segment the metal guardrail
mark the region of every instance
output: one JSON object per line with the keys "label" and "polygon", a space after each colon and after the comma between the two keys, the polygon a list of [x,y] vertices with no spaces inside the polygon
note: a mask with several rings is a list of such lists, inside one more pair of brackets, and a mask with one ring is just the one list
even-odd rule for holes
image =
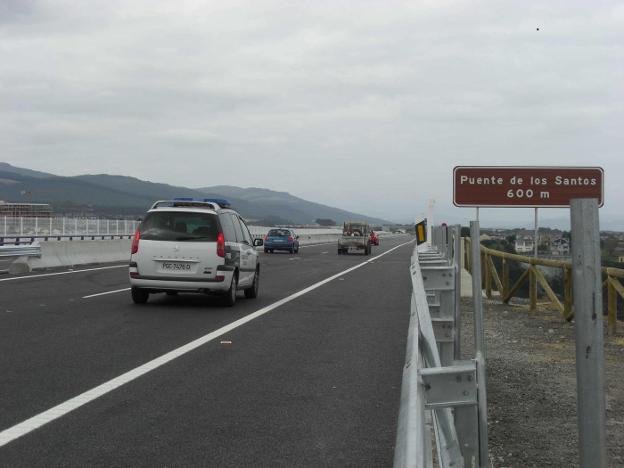
{"label": "metal guardrail", "polygon": [[86,240],[104,240],[127,239],[131,239],[133,235],[66,235],[62,236],[58,235],[50,236],[44,235],[42,236],[16,236],[0,237],[0,246],[9,245],[26,245],[41,241],[63,241]]}
{"label": "metal guardrail", "polygon": [[0,221],[0,237],[8,238],[15,237],[38,237],[47,236],[53,238],[57,236],[84,236],[88,238],[95,235],[97,240],[98,236],[124,235],[133,235],[139,222],[137,220],[123,219],[68,218],[64,217],[52,217],[48,218],[38,217],[21,217],[1,216]]}
{"label": "metal guardrail", "polygon": [[28,256],[37,257],[41,257],[41,249],[40,245],[36,244],[32,245],[16,245],[0,246],[0,257]]}
{"label": "metal guardrail", "polygon": [[[452,230],[441,227],[432,227],[432,245],[428,247],[416,247],[412,256],[410,270],[412,282],[411,312],[405,363],[403,374],[400,410],[395,448],[394,467],[428,468],[433,466],[433,434],[435,438],[438,465],[442,467],[488,467],[487,428],[484,349],[480,337],[476,337],[476,351],[474,359],[462,360],[460,349],[461,320],[459,303],[461,254],[460,227],[455,225]],[[475,323],[482,326],[481,311],[475,308]]]}

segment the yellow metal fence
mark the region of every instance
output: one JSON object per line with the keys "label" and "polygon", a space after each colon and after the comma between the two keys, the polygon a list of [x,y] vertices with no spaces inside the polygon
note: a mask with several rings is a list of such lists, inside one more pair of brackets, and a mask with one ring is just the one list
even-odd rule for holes
{"label": "yellow metal fence", "polygon": [[[532,313],[537,311],[538,294],[538,283],[553,306],[557,309],[566,320],[571,320],[574,315],[574,308],[572,290],[573,284],[571,263],[564,261],[531,257],[495,250],[480,245],[483,287],[488,298],[493,298],[493,289],[496,289],[502,302],[507,304],[515,296],[524,283],[528,281],[529,289],[529,309]],[[603,267],[603,287],[607,289],[608,330],[611,335],[617,332],[617,309],[618,295],[624,300],[624,287],[619,280],[624,278],[624,269]],[[561,269],[563,278],[563,291],[555,292],[538,266]],[[472,273],[471,242],[469,237],[464,237],[464,267]],[[510,262],[516,262],[527,266],[515,283],[510,285]],[[499,258],[501,266],[500,272],[492,258]]]}

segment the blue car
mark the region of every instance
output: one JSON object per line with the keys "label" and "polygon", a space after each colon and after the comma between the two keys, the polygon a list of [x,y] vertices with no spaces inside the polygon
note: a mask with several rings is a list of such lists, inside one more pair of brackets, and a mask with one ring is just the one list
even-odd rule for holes
{"label": "blue car", "polygon": [[276,250],[285,250],[291,253],[298,253],[299,249],[299,245],[298,236],[292,230],[281,228],[274,229],[271,229],[264,238],[264,253],[272,253]]}

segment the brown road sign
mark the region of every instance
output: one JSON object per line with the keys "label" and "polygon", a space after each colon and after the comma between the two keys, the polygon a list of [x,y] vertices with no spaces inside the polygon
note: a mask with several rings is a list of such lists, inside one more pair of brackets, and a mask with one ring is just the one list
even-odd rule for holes
{"label": "brown road sign", "polygon": [[454,204],[458,206],[481,207],[569,207],[571,198],[598,198],[600,207],[604,205],[603,192],[604,170],[599,167],[498,167],[476,166],[459,166],[454,168]]}

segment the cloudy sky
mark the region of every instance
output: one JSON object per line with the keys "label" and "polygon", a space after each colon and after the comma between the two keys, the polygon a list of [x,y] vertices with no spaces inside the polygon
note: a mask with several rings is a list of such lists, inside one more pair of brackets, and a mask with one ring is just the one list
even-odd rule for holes
{"label": "cloudy sky", "polygon": [[[452,167],[459,165],[599,165],[605,169],[605,205],[601,212],[602,220],[624,230],[624,124],[624,3],[595,1],[363,1],[304,1],[0,0],[0,161],[57,174],[109,173],[192,187],[226,184],[277,189],[311,200],[404,222],[424,213],[428,198],[435,198],[438,220],[465,221],[475,210],[452,208]],[[531,210],[483,210],[483,224],[532,224]],[[543,218],[566,219],[565,210],[544,210]]]}

